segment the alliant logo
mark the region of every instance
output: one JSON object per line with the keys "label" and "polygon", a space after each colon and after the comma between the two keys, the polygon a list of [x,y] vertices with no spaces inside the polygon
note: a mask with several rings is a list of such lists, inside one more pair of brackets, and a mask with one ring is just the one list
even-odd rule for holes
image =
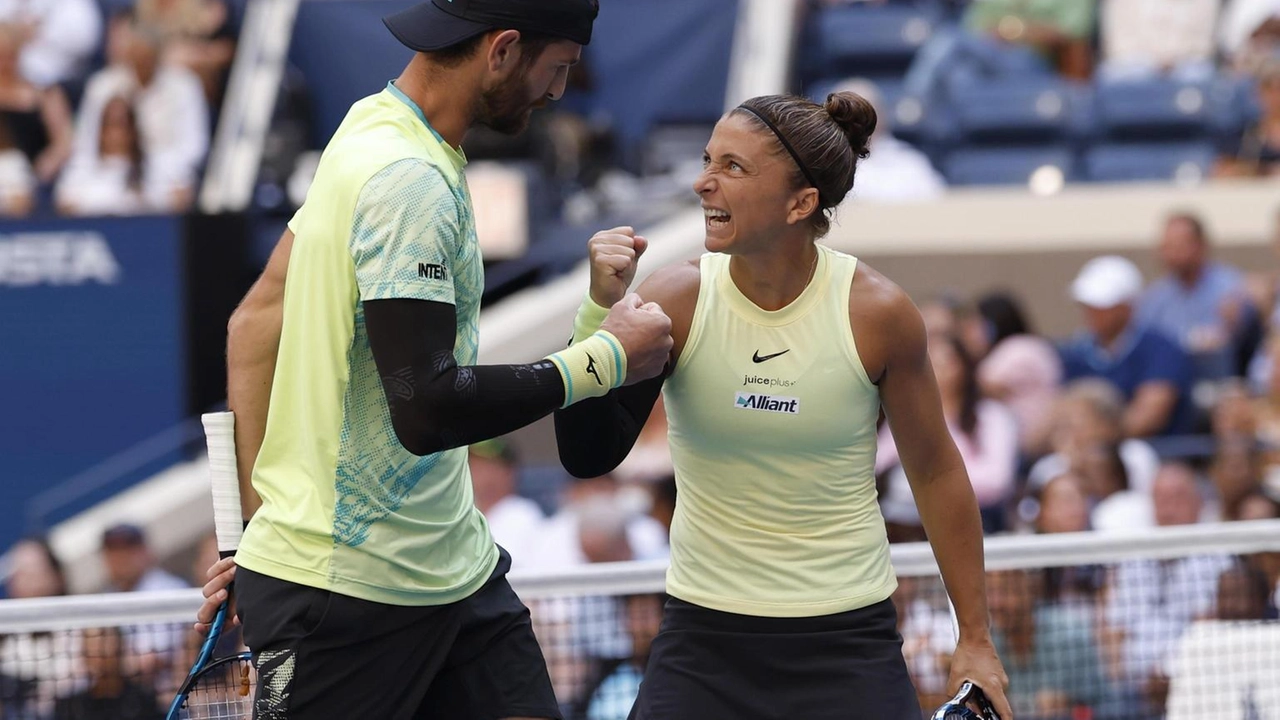
{"label": "alliant logo", "polygon": [[735,407],[741,409],[774,412],[789,414],[798,414],[799,398],[771,396],[760,394],[737,392],[735,399]]}

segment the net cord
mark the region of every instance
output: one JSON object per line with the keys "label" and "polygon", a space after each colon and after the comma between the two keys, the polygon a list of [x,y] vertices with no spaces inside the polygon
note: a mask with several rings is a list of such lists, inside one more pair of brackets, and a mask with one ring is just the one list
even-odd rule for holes
{"label": "net cord", "polygon": [[[995,537],[984,541],[987,570],[1066,567],[1144,559],[1164,559],[1214,554],[1238,555],[1280,550],[1280,519],[1150,529],[1132,533],[1103,533],[1097,532]],[[203,598],[198,589],[139,593],[119,593],[0,601],[0,634],[78,629],[167,622],[192,623]],[[552,573],[519,571],[509,574],[510,583],[524,600],[588,596],[615,596],[663,591],[665,584],[666,561],[593,564]],[[892,561],[898,577],[933,577],[939,572],[928,543],[911,543],[891,546]]]}

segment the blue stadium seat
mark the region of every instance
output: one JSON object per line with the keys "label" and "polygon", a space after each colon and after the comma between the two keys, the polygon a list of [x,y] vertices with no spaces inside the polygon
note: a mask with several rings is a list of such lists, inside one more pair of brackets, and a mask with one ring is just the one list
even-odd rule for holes
{"label": "blue stadium seat", "polygon": [[1208,82],[1192,83],[1160,78],[1151,80],[1116,82],[1098,82],[1096,89],[1097,97],[1096,107],[1098,120],[1103,131],[1111,138],[1143,140],[1198,137],[1212,130],[1213,124],[1214,101],[1213,84]]}
{"label": "blue stadium seat", "polygon": [[1229,141],[1237,140],[1244,129],[1256,122],[1261,112],[1255,79],[1224,74],[1215,80],[1211,87],[1211,110],[1214,133],[1221,139]]}
{"label": "blue stadium seat", "polygon": [[1074,179],[1075,159],[1070,147],[1062,145],[1047,146],[979,148],[967,148],[954,151],[945,158],[942,164],[943,173],[951,185],[996,185],[1028,183],[1036,172],[1044,168],[1056,169],[1064,181]]}
{"label": "blue stadium seat", "polygon": [[997,140],[1003,143],[1063,139],[1070,133],[1073,117],[1073,95],[1071,86],[1058,78],[1031,76],[1007,78],[995,81],[956,83],[949,88],[950,102],[961,138],[971,141]]}
{"label": "blue stadium seat", "polygon": [[1194,182],[1209,175],[1217,154],[1213,141],[1197,141],[1162,143],[1113,143],[1094,146],[1085,154],[1083,172],[1089,180],[1101,182],[1148,181],[1171,181]]}
{"label": "blue stadium seat", "polygon": [[[898,76],[860,76],[860,79],[868,81],[875,85],[881,96],[882,103],[885,108],[891,107],[904,93],[903,80]],[[827,96],[851,78],[844,77],[825,77],[808,84],[805,96],[818,103],[824,102]]]}
{"label": "blue stadium seat", "polygon": [[894,135],[905,141],[927,150],[942,150],[954,146],[959,141],[954,111],[947,103],[904,92],[894,103],[889,111]]}
{"label": "blue stadium seat", "polygon": [[871,5],[856,4],[823,9],[811,15],[809,35],[812,41],[803,44],[807,54],[808,66],[820,74],[855,74],[879,71],[883,72],[904,71],[918,49],[931,38],[940,19],[940,14],[934,5]]}

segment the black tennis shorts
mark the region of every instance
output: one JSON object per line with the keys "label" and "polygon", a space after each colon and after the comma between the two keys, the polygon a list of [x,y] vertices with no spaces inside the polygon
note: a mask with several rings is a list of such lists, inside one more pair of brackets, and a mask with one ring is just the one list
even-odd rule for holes
{"label": "black tennis shorts", "polygon": [[543,655],[533,633],[529,612],[505,579],[511,557],[502,550],[499,565],[487,583],[469,598],[449,605],[426,607],[394,606],[362,600],[269,577],[240,568],[236,580],[238,612],[259,673],[255,707],[257,720],[324,720],[365,718],[383,720],[497,720],[508,717],[561,718]]}
{"label": "black tennis shorts", "polygon": [[629,719],[638,720],[921,720],[921,709],[901,651],[902,640],[896,629],[896,611],[890,599],[862,609],[824,616],[800,618],[763,618],[715,611],[672,598],[667,603],[660,632],[653,641],[645,677]]}

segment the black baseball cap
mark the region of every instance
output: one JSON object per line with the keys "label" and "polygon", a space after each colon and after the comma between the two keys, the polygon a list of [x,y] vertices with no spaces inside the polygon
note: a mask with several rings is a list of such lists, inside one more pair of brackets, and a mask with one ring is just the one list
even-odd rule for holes
{"label": "black baseball cap", "polygon": [[141,527],[130,523],[119,523],[106,528],[103,533],[102,546],[107,549],[114,549],[141,546],[146,544],[145,534]]}
{"label": "black baseball cap", "polygon": [[401,43],[418,52],[434,51],[449,47],[494,29],[512,29],[549,35],[585,45],[590,42],[593,23],[598,14],[598,0],[430,0],[384,18],[384,24]]}

